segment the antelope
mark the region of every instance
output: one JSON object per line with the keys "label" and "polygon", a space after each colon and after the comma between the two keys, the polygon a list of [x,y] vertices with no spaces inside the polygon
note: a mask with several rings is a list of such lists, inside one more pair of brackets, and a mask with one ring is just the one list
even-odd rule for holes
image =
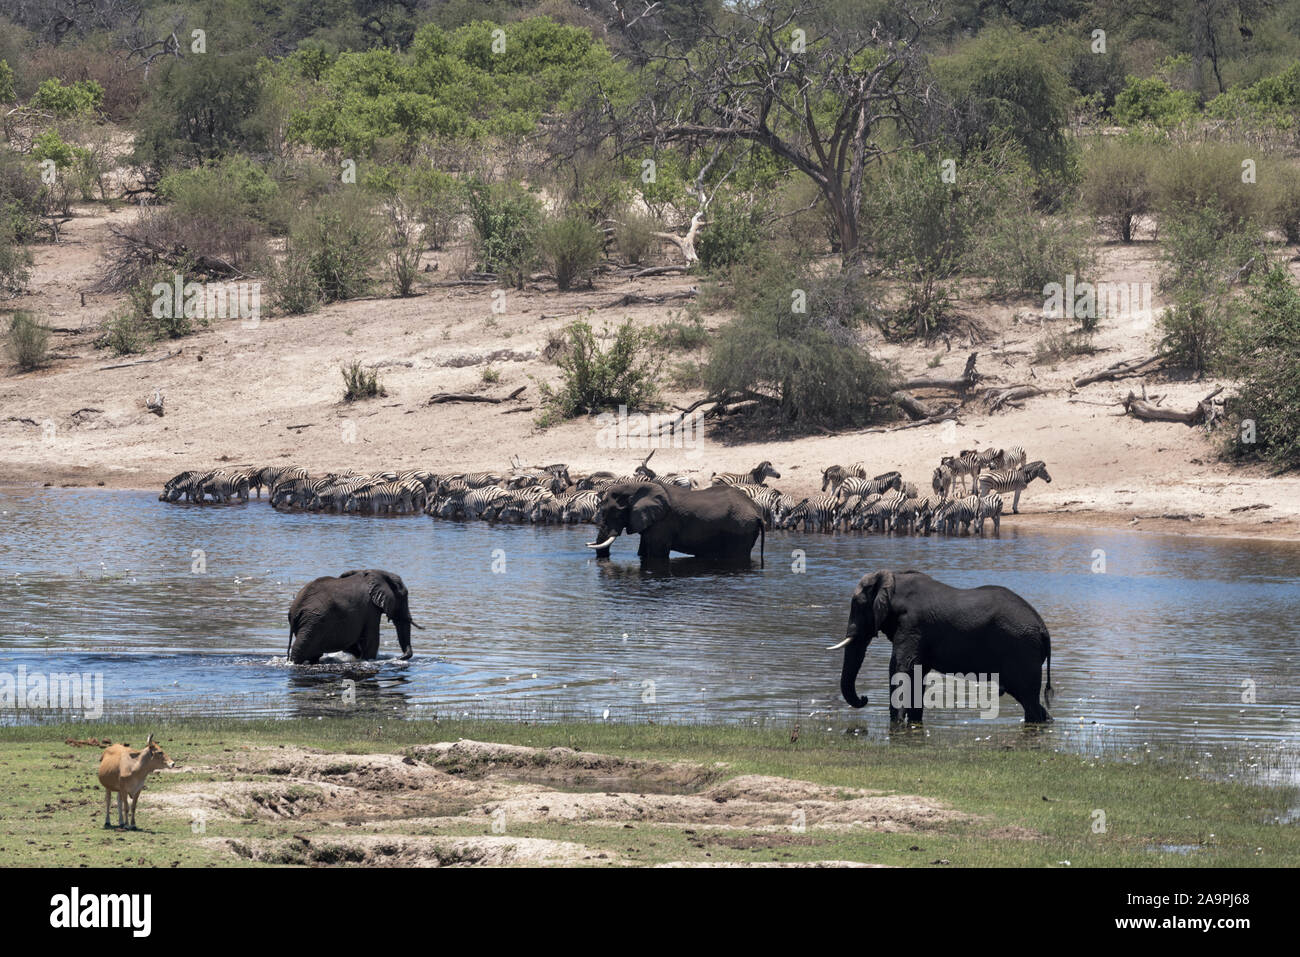
{"label": "antelope", "polygon": [[[106,813],[104,827],[110,828],[110,806],[112,794],[116,792],[118,796],[118,826],[133,830],[137,829],[135,821],[139,795],[149,774],[153,771],[164,767],[172,768],[176,765],[155,742],[152,732],[143,750],[133,750],[124,744],[110,745],[103,753],[98,771],[98,779],[106,791]],[[129,802],[129,827],[125,824],[128,798]]]}

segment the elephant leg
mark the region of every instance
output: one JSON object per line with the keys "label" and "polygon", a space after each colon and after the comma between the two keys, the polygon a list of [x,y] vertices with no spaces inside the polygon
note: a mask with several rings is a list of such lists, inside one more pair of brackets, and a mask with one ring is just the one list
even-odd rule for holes
{"label": "elephant leg", "polygon": [[[890,703],[889,712],[891,722],[901,722],[903,712],[895,705],[895,680],[899,672],[896,652],[891,653],[889,665],[889,675]],[[904,675],[905,681],[910,683],[911,675]],[[910,684],[905,687],[910,695]]]}
{"label": "elephant leg", "polygon": [[380,642],[380,616],[376,614],[372,617],[367,619],[359,644],[361,653],[356,656],[364,660],[372,660],[378,657],[378,653]]}
{"label": "elephant leg", "polygon": [[1052,721],[1051,717],[1041,703],[1039,689],[1041,677],[1040,670],[1036,667],[1031,675],[1019,676],[1015,682],[1000,689],[1004,693],[1009,695],[1022,706],[1026,723],[1044,723]]}

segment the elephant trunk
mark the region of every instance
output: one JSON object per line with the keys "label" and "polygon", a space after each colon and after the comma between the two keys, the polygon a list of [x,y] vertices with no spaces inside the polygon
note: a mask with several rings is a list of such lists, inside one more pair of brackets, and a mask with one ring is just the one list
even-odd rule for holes
{"label": "elephant trunk", "polygon": [[587,547],[595,549],[598,558],[610,558],[610,549],[613,542],[620,532],[615,529],[610,529],[602,525],[598,529],[595,541],[587,543]]}
{"label": "elephant trunk", "polygon": [[855,605],[852,613],[844,642],[836,646],[844,648],[840,687],[845,700],[852,708],[862,708],[869,702],[866,696],[858,697],[855,684],[868,647],[875,633],[874,621],[863,620],[872,617],[870,609],[862,609]]}
{"label": "elephant trunk", "polygon": [[412,655],[411,632],[411,628],[414,623],[409,617],[395,622],[394,623],[397,633],[398,641],[403,653],[400,657],[404,660],[409,659]]}

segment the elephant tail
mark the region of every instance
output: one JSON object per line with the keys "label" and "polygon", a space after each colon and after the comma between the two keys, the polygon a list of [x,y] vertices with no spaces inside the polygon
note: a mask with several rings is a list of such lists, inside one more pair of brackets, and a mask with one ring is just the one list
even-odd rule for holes
{"label": "elephant tail", "polygon": [[760,520],[760,568],[765,567],[765,523]]}

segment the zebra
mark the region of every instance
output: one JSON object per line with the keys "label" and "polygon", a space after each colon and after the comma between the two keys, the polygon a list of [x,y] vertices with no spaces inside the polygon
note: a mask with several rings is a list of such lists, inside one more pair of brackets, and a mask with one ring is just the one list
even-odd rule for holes
{"label": "zebra", "polygon": [[1014,492],[1012,514],[1018,514],[1018,503],[1021,493],[1033,479],[1040,478],[1046,483],[1050,484],[1052,480],[1042,460],[1036,460],[1019,468],[1004,470],[996,470],[985,474],[980,480],[980,488],[983,493],[995,492],[1002,493]]}
{"label": "zebra", "polygon": [[753,469],[745,473],[715,473],[711,479],[711,485],[734,485],[742,483],[750,483],[761,486],[765,484],[765,479],[769,477],[779,479],[782,475],[774,469],[771,462],[765,460]]}
{"label": "zebra", "polygon": [[197,473],[191,470],[177,474],[165,482],[163,489],[159,496],[159,501],[168,502],[175,502],[184,494]]}
{"label": "zebra", "polygon": [[1023,467],[1027,462],[1027,453],[1023,446],[1012,446],[999,450],[996,460],[988,467],[999,470],[1008,470]]}
{"label": "zebra", "polygon": [[934,518],[937,511],[947,500],[945,496],[937,494],[932,494],[918,500],[916,507],[916,514],[915,527],[924,534],[928,534],[932,530]]}
{"label": "zebra", "polygon": [[898,489],[880,499],[881,513],[881,531],[897,531],[900,521],[906,526],[910,526],[915,517],[915,507],[901,489]]}
{"label": "zebra", "polygon": [[205,494],[211,495],[213,501],[228,503],[232,496],[237,497],[240,501],[247,502],[249,497],[248,478],[240,472],[228,472],[222,469],[217,469],[208,473],[200,480],[197,500],[201,502]]}
{"label": "zebra", "polygon": [[479,518],[488,510],[501,507],[495,505],[499,500],[508,498],[507,491],[493,484],[472,489],[464,495],[463,502],[464,515],[468,518]]}
{"label": "zebra", "polygon": [[496,473],[488,472],[478,472],[474,473],[462,473],[450,476],[448,480],[458,480],[462,482],[470,489],[479,489],[494,486],[500,486],[504,480],[502,476]]}
{"label": "zebra", "polygon": [[803,499],[786,517],[784,525],[788,528],[794,527],[801,522],[805,531],[817,530],[821,532],[830,531],[836,523],[839,511],[836,496],[828,494],[825,494]]}
{"label": "zebra", "polygon": [[956,480],[956,474],[946,457],[939,467],[935,469],[932,475],[932,488],[934,492],[945,498],[949,495]]}
{"label": "zebra", "polygon": [[947,456],[942,459],[941,465],[947,465],[955,478],[960,480],[963,493],[967,491],[966,477],[970,475],[972,490],[976,486],[981,468],[980,453],[974,450],[963,450],[956,456]]}
{"label": "zebra", "polygon": [[979,498],[979,507],[976,519],[978,534],[983,535],[985,522],[991,518],[993,524],[994,535],[1000,534],[1000,521],[1004,504],[1001,496],[995,492],[989,492]]}
{"label": "zebra", "polygon": [[947,499],[934,515],[934,525],[940,531],[950,535],[968,531],[971,524],[979,516],[980,500],[975,494],[967,497]]}
{"label": "zebra", "polygon": [[774,514],[782,496],[778,489],[743,483],[733,486],[745,494],[758,505],[763,512],[764,521],[768,528],[773,528]]}
{"label": "zebra", "polygon": [[584,490],[576,493],[564,504],[561,514],[562,521],[566,524],[586,524],[591,522],[595,517],[598,510],[601,497],[599,492],[592,490]]}
{"label": "zebra", "polygon": [[882,494],[890,489],[901,489],[902,483],[900,472],[889,472],[871,479],[853,477],[845,479],[839,486],[836,493],[837,497],[843,500],[852,495],[861,495]]}
{"label": "zebra", "polygon": [[846,478],[867,478],[866,469],[860,463],[850,466],[833,465],[822,471],[822,492],[835,491]]}

